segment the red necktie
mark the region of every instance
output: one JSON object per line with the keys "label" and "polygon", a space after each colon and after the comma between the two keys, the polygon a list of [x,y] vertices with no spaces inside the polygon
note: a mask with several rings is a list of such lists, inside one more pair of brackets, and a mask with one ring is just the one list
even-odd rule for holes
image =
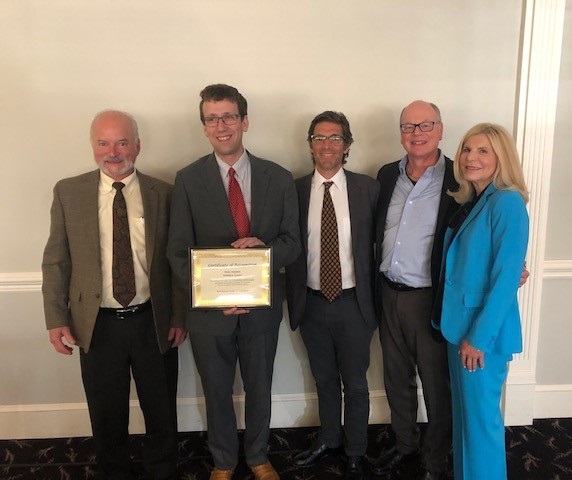
{"label": "red necktie", "polygon": [[125,185],[120,182],[114,182],[113,187],[117,190],[113,202],[113,253],[112,266],[113,296],[123,307],[127,307],[135,296],[136,291],[133,259],[131,247],[129,226],[125,199],[123,195],[122,190]]}
{"label": "red necktie", "polygon": [[250,224],[245,203],[240,186],[235,177],[235,170],[231,167],[228,172],[229,178],[228,194],[229,198],[229,202],[233,219],[237,230],[238,238],[242,238],[248,236],[250,231]]}
{"label": "red necktie", "polygon": [[324,192],[321,223],[320,282],[320,289],[323,295],[331,302],[341,293],[342,289],[341,268],[339,254],[339,249],[338,230],[334,206],[329,189],[334,182],[330,181],[323,183],[324,187]]}

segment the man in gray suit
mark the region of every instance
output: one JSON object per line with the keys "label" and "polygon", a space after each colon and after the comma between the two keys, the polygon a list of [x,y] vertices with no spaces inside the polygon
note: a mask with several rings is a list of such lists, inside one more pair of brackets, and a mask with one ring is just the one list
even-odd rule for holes
{"label": "man in gray suit", "polygon": [[[367,176],[350,172],[343,168],[353,139],[348,120],[341,112],[325,111],[312,120],[308,133],[308,140],[315,168],[313,173],[297,180],[296,184],[300,209],[300,224],[303,252],[293,264],[287,267],[287,295],[291,326],[294,331],[299,325],[317,388],[321,428],[316,443],[294,457],[293,465],[307,468],[343,444],[348,460],[345,475],[346,479],[364,479],[363,458],[366,452],[369,409],[369,395],[366,373],[369,366],[371,337],[377,325],[373,297],[375,214],[379,191],[379,182]],[[330,201],[331,197],[337,225],[332,256],[327,254],[325,248],[328,224],[324,214]],[[333,266],[338,272],[337,289],[331,294],[324,271]],[[344,428],[341,423],[342,411],[341,381],[344,389]]]}
{"label": "man in gray suit", "polygon": [[[91,142],[98,170],[56,183],[51,211],[51,229],[42,262],[44,310],[50,340],[57,352],[71,356],[74,345],[80,347],[81,370],[90,414],[98,463],[106,479],[132,479],[128,442],[130,371],[134,378],[146,426],[146,436],[143,463],[152,479],[165,479],[175,475],[177,456],[176,422],[177,346],[185,340],[184,317],[184,300],[181,290],[172,287],[170,268],[165,255],[167,240],[171,185],[135,171],[134,164],[140,150],[137,124],[130,115],[117,111],[104,111],[95,117],[91,126]],[[121,201],[123,214],[127,247],[119,256],[114,248],[117,243],[117,202]],[[116,268],[122,261],[129,279],[122,293],[118,291]]]}
{"label": "man in gray suit", "polygon": [[[217,84],[208,86],[201,92],[200,113],[205,133],[215,152],[199,159],[178,172],[175,181],[167,254],[175,273],[182,285],[189,285],[188,247],[207,247],[246,248],[266,245],[272,247],[273,265],[272,308],[266,309],[188,310],[187,321],[194,356],[201,379],[206,401],[209,444],[215,467],[210,476],[211,480],[230,480],[238,461],[238,447],[237,428],[232,395],[237,359],[246,393],[244,448],[246,462],[257,480],[274,480],[279,478],[267,457],[271,406],[271,389],[273,366],[282,314],[282,292],[278,270],[293,261],[300,252],[297,199],[291,173],[276,164],[256,157],[243,148],[242,135],[248,130],[247,101],[233,86]],[[232,200],[231,189],[240,192],[241,219],[233,213],[236,206]]]}

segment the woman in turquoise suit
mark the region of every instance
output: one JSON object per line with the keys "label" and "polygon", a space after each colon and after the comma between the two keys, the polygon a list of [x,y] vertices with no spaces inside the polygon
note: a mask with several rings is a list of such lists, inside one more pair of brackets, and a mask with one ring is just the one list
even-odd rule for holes
{"label": "woman in turquoise suit", "polygon": [[525,206],[528,196],[514,141],[505,129],[497,125],[485,123],[476,125],[466,133],[459,146],[455,157],[454,170],[455,177],[460,186],[456,192],[449,192],[462,206],[452,220],[445,239],[444,262],[441,284],[443,297],[441,315],[436,317],[436,327],[440,329],[447,342],[453,406],[453,442],[455,480],[502,480],[507,478],[506,465],[504,424],[500,408],[501,394],[513,353],[522,352],[522,337],[517,298],[517,291],[524,263],[528,239],[528,216]]}

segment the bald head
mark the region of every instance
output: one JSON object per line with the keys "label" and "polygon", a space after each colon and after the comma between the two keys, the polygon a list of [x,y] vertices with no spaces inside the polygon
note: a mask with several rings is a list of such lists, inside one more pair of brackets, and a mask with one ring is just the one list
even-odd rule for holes
{"label": "bald head", "polygon": [[428,102],[421,100],[416,100],[404,108],[401,113],[400,118],[400,124],[403,123],[403,119],[404,113],[408,110],[417,110],[419,109],[432,110],[436,116],[439,122],[441,122],[441,116],[439,108],[434,103]]}
{"label": "bald head", "polygon": [[101,171],[115,181],[120,181],[134,172],[134,164],[140,150],[140,145],[137,124],[134,118],[127,113],[113,110],[98,113],[92,121],[90,132],[90,138],[95,160]]}
{"label": "bald head", "polygon": [[135,142],[139,142],[138,125],[133,116],[126,112],[115,110],[105,110],[96,114],[91,124],[90,131],[90,141],[93,141],[94,128],[101,122],[111,121],[117,124],[120,123],[128,127],[131,131],[132,140]]}
{"label": "bald head", "polygon": [[425,167],[429,165],[433,165],[438,161],[439,155],[439,143],[442,138],[443,126],[439,109],[435,104],[421,100],[416,100],[404,108],[401,113],[400,120],[401,142],[408,155],[408,160],[417,165]]}

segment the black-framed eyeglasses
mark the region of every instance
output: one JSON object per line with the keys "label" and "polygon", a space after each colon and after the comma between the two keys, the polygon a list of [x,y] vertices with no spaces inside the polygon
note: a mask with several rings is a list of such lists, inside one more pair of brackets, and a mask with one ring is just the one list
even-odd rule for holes
{"label": "black-framed eyeglasses", "polygon": [[227,126],[235,125],[242,116],[239,114],[225,114],[221,116],[212,116],[204,117],[203,122],[204,126],[212,127],[217,126],[220,120]]}
{"label": "black-framed eyeglasses", "polygon": [[329,141],[334,143],[339,144],[344,142],[344,137],[340,135],[334,134],[329,136],[321,135],[311,135],[310,137],[311,141],[315,142],[322,143],[328,140]]}
{"label": "black-framed eyeglasses", "polygon": [[402,133],[413,133],[417,127],[418,127],[421,132],[429,132],[433,130],[435,125],[442,122],[426,121],[428,122],[423,122],[415,124],[411,123],[405,123],[400,125],[400,129]]}

